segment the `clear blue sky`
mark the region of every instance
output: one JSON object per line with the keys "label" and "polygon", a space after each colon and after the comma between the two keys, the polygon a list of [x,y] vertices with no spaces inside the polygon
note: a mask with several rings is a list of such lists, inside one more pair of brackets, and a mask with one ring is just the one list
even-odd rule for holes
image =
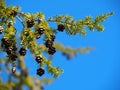
{"label": "clear blue sky", "polygon": [[[7,0],[7,4],[10,5],[18,5],[22,6],[21,11],[35,13],[39,11],[44,13],[46,17],[53,16],[59,14],[68,14],[72,16],[76,19],[81,19],[85,17],[87,15],[91,15],[94,17],[102,13],[106,13],[110,11],[114,11],[115,12],[114,16],[111,17],[103,23],[105,26],[105,31],[101,33],[96,32],[98,31],[92,32],[91,33],[88,29],[88,33],[86,37],[82,37],[78,35],[74,37],[73,36],[71,37],[62,33],[58,34],[57,38],[57,42],[59,40],[67,46],[68,45],[75,47],[83,46],[83,47],[87,46],[91,46],[96,48],[96,50],[89,52],[91,53],[85,54],[78,54],[76,58],[71,60],[72,61],[67,61],[59,52],[55,54],[54,58],[53,59],[54,63],[53,64],[57,66],[61,66],[64,70],[64,73],[56,80],[50,85],[46,86],[44,90],[120,90],[120,53],[119,55],[120,49],[120,35],[119,37],[120,29],[120,0]],[[26,57],[26,61],[29,60],[29,65],[27,66],[31,66],[29,57]]]}

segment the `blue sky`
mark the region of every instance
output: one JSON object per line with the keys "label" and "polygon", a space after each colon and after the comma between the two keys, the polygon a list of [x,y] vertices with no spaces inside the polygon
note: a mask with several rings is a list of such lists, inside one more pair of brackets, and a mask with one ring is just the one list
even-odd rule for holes
{"label": "blue sky", "polygon": [[[68,14],[72,16],[76,19],[81,19],[88,15],[90,15],[94,17],[100,14],[105,13],[112,11],[116,12],[115,13],[114,15],[110,17],[104,23],[103,21],[103,25],[105,25],[105,31],[100,33],[96,31],[95,32],[91,32],[87,29],[88,32],[86,37],[81,37],[80,35],[74,36],[69,36],[64,33],[62,33],[58,34],[57,39],[56,41],[60,41],[65,44],[65,47],[69,45],[74,48],[82,46],[84,47],[91,46],[96,48],[95,50],[90,52],[91,53],[83,54],[77,54],[77,57],[71,60],[72,61],[67,61],[59,52],[55,54],[53,60],[53,64],[57,66],[61,66],[64,70],[64,73],[57,79],[51,84],[47,86],[46,84],[45,89],[46,90],[120,90],[120,84],[119,86],[120,80],[120,56],[119,58],[120,45],[119,40],[120,38],[119,34],[120,32],[119,28],[120,24],[119,25],[120,17],[120,7],[119,5],[120,1],[118,0],[51,0],[45,1],[47,0],[6,0],[8,5],[18,5],[22,7],[20,11],[26,12],[35,13],[39,11],[44,13],[47,19],[50,16],[54,16],[58,14]],[[26,59],[28,60],[30,59],[27,55]],[[31,64],[30,61],[28,66],[32,65]]]}

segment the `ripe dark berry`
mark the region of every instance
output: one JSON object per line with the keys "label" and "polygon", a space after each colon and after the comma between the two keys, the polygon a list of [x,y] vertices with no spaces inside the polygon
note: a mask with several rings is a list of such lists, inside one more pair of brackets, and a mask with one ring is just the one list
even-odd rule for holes
{"label": "ripe dark berry", "polygon": [[4,29],[1,25],[0,28],[0,34],[2,34]]}
{"label": "ripe dark berry", "polygon": [[27,27],[29,28],[33,27],[34,23],[34,22],[33,18],[31,21],[30,18],[27,22]]}
{"label": "ripe dark berry", "polygon": [[13,11],[10,15],[14,17],[18,14],[17,13],[16,11]]}
{"label": "ripe dark berry", "polygon": [[37,75],[41,76],[45,73],[44,69],[40,68],[38,69],[37,70]]}
{"label": "ripe dark berry", "polygon": [[64,32],[63,31],[65,28],[66,27],[62,24],[59,24],[58,27],[58,31]]}
{"label": "ripe dark berry", "polygon": [[47,40],[45,43],[45,46],[49,48],[50,47],[52,47],[53,43],[51,40]]}
{"label": "ripe dark berry", "polygon": [[53,55],[56,51],[57,50],[53,47],[51,47],[48,49],[48,53],[51,55]]}
{"label": "ripe dark berry", "polygon": [[21,49],[20,47],[19,53],[21,56],[25,56],[26,54],[26,49],[22,47]]}
{"label": "ripe dark berry", "polygon": [[39,28],[37,29],[39,30],[37,30],[40,35],[42,35],[44,33],[45,29],[41,27]]}
{"label": "ripe dark berry", "polygon": [[43,60],[41,56],[37,56],[35,60],[36,60],[37,63],[41,63]]}
{"label": "ripe dark berry", "polygon": [[51,40],[54,41],[56,37],[54,36],[56,35],[51,35]]}

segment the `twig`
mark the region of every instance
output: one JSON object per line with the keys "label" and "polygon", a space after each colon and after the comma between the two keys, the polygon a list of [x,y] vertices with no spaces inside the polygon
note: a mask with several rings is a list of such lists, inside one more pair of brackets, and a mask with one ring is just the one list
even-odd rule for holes
{"label": "twig", "polygon": [[15,17],[22,23],[23,27],[25,27],[23,20],[18,16]]}

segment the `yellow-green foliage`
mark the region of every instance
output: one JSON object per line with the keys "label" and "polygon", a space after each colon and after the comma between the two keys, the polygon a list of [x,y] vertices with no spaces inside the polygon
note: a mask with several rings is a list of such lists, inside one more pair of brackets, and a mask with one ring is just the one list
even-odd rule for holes
{"label": "yellow-green foliage", "polygon": [[[2,38],[5,37],[12,41],[10,42],[12,45],[16,45],[18,47],[24,47],[28,50],[30,50],[31,54],[35,57],[39,55],[40,56],[43,58],[43,62],[41,63],[40,63],[39,67],[44,68],[46,67],[46,71],[48,72],[56,78],[64,71],[58,67],[52,65],[52,61],[51,58],[46,58],[43,54],[43,52],[47,53],[48,49],[49,48],[46,48],[44,44],[39,44],[36,40],[37,37],[42,37],[37,32],[38,29],[42,27],[45,30],[42,38],[44,41],[49,40],[51,40],[51,35],[56,35],[57,31],[57,29],[50,26],[49,23],[55,23],[57,26],[61,24],[65,27],[65,30],[66,34],[71,35],[75,35],[79,34],[83,36],[86,36],[87,32],[86,27],[90,30],[92,31],[96,30],[100,32],[104,30],[104,26],[100,24],[109,17],[108,16],[114,15],[113,14],[113,12],[110,12],[106,14],[102,14],[97,16],[96,18],[92,18],[92,16],[87,16],[83,19],[76,20],[72,17],[69,15],[58,15],[51,17],[48,19],[47,20],[42,12],[38,12],[34,14],[28,13],[20,12],[20,7],[16,6],[6,6],[5,2],[2,2],[5,0],[0,0],[0,27],[1,25],[4,29]],[[8,81],[4,85],[0,79],[0,90],[12,90],[17,90],[17,87],[19,87],[23,85],[27,85],[34,90],[34,85],[36,85],[35,82],[32,82],[32,77],[27,75],[28,74],[27,71],[26,67],[24,63],[23,56],[21,56],[17,53],[16,53],[18,61],[18,66],[21,70],[22,76],[21,74],[17,72],[14,74],[9,73],[11,74],[9,75],[13,75],[14,78],[19,79],[15,82]],[[77,52],[78,53],[83,53],[88,52],[93,49],[89,47],[87,48],[78,48],[74,49],[70,47],[65,47],[60,43],[54,43],[54,45],[53,45],[56,49],[60,51],[69,59],[75,56]],[[15,26],[14,27],[14,23],[16,23],[16,20],[17,18],[20,23],[21,21],[22,29],[19,35],[16,35],[17,30]],[[2,59],[0,59],[0,64],[3,64],[10,62],[14,65],[17,62],[11,62],[8,55],[6,55],[6,58]],[[51,82],[53,80],[45,79],[36,82],[42,85],[41,81],[47,83]],[[34,25],[32,27],[28,27],[27,22],[28,20],[34,21]],[[1,47],[0,48],[0,53],[3,52],[5,52],[5,49]],[[6,67],[9,68],[7,64],[6,65]],[[40,23],[39,21],[40,19]],[[1,45],[1,41],[0,43]],[[11,85],[11,89],[10,87]]]}

